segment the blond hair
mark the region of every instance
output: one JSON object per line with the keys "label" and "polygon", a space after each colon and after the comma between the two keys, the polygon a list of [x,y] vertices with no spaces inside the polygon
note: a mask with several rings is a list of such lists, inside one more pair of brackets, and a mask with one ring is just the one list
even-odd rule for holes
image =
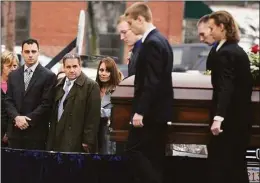
{"label": "blond hair", "polygon": [[152,13],[148,5],[144,3],[137,2],[137,3],[132,4],[130,7],[126,9],[125,13],[125,17],[128,17],[129,16],[135,20],[139,17],[137,16],[143,16],[146,21],[148,22],[152,22]]}
{"label": "blond hair", "polygon": [[118,25],[123,22],[126,21],[126,18],[124,14],[120,16],[117,22],[117,26]]}
{"label": "blond hair", "polygon": [[2,72],[3,67],[5,64],[9,66],[14,64],[14,62],[16,62],[18,66],[19,61],[17,55],[13,52],[11,52],[7,50],[5,50],[5,51],[1,53],[1,74]]}

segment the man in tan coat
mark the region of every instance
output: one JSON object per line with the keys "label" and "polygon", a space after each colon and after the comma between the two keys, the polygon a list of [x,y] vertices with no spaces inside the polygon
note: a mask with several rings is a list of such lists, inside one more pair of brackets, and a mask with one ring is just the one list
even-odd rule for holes
{"label": "man in tan coat", "polygon": [[66,77],[59,80],[56,86],[56,92],[52,115],[51,118],[50,129],[47,146],[47,150],[66,152],[96,152],[97,144],[97,133],[100,120],[100,107],[101,103],[99,87],[97,83],[86,76],[81,70],[81,60],[79,55],[69,53],[63,57],[63,62],[64,70]]}

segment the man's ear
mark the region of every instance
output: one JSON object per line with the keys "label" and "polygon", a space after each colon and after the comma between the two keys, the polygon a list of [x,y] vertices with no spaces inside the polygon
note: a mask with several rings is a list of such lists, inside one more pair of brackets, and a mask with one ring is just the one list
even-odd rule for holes
{"label": "man's ear", "polygon": [[221,31],[222,33],[225,29],[224,24],[221,23],[220,25]]}
{"label": "man's ear", "polygon": [[139,15],[137,18],[138,22],[139,22],[143,23],[145,20],[143,16]]}

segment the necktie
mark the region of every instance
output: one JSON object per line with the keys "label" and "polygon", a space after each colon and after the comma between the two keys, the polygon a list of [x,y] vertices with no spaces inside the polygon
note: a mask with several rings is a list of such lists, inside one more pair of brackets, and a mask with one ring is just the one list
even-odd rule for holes
{"label": "necktie", "polygon": [[59,121],[61,117],[64,110],[63,108],[63,104],[69,92],[69,86],[71,85],[71,81],[66,81],[65,88],[64,87],[64,92],[65,92],[61,100],[60,101],[58,109],[58,121]]}
{"label": "necktie", "polygon": [[27,68],[24,73],[24,80],[25,92],[27,89],[32,76],[32,70],[29,68]]}

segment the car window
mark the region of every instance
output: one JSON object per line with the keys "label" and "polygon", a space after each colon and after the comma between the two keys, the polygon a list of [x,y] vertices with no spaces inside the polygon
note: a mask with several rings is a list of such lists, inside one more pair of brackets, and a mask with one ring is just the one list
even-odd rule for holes
{"label": "car window", "polygon": [[176,72],[183,72],[186,70],[194,70],[205,71],[206,69],[206,63],[207,57],[211,47],[208,46],[204,44],[182,44],[180,45],[174,46],[172,47],[174,56],[173,67],[173,71]]}

